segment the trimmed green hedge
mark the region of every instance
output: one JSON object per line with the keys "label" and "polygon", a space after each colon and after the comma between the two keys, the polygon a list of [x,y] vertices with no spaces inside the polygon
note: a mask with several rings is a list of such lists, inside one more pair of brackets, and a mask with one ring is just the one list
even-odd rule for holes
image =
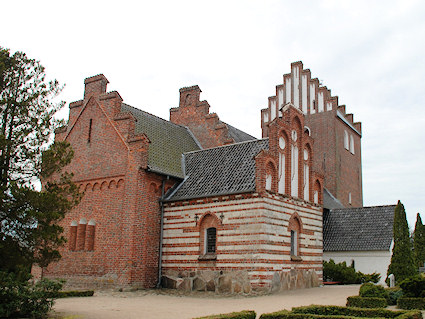
{"label": "trimmed green hedge", "polygon": [[330,306],[313,305],[309,306],[292,308],[292,312],[297,313],[306,313],[320,315],[340,315],[344,316],[365,317],[378,317],[393,318],[406,313],[406,311],[395,311],[384,309],[378,308],[380,309],[360,308],[351,307],[335,306]]}
{"label": "trimmed green hedge", "polygon": [[56,298],[77,297],[87,297],[95,295],[93,290],[88,290],[86,291],[61,291],[57,292]]}
{"label": "trimmed green hedge", "polygon": [[355,296],[351,296],[347,298],[347,307],[371,308],[383,308],[387,307],[387,299],[383,298],[375,297],[365,297]]}
{"label": "trimmed green hedge", "polygon": [[254,319],[256,318],[256,314],[255,311],[251,311],[245,310],[243,311],[230,313],[226,314],[214,315],[196,318],[197,319]]}
{"label": "trimmed green hedge", "polygon": [[311,306],[293,308],[291,312],[286,310],[261,315],[260,319],[327,319],[325,318],[334,319],[348,319],[371,318],[385,318],[408,319],[422,319],[422,313],[419,311],[395,311],[384,309],[353,308],[337,306],[321,306],[313,305]]}
{"label": "trimmed green hedge", "polygon": [[400,297],[397,301],[397,307],[401,309],[420,309],[425,310],[425,298],[414,298],[404,297]]}

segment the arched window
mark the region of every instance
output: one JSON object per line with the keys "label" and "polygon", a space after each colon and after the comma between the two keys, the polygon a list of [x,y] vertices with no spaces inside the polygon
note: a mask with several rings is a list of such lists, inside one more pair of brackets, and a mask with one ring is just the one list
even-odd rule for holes
{"label": "arched window", "polygon": [[304,200],[309,201],[310,185],[310,181],[309,183],[310,177],[310,167],[309,165],[310,153],[308,148],[305,148],[303,153],[304,167],[304,171],[303,190]]}
{"label": "arched window", "polygon": [[86,230],[87,222],[85,218],[82,218],[79,223],[78,225],[77,232],[77,245],[76,250],[80,251],[85,249],[85,245]]}
{"label": "arched window", "polygon": [[221,224],[218,218],[214,215],[210,213],[206,213],[201,219],[199,223],[200,246],[200,255],[199,260],[215,260],[217,252],[217,240],[218,230]]}
{"label": "arched window", "polygon": [[70,228],[69,243],[69,250],[74,251],[76,250],[77,231],[77,229],[78,224],[76,221],[72,221],[71,224]]}
{"label": "arched window", "polygon": [[298,136],[297,135],[297,131],[293,130],[291,134],[292,143],[291,148],[291,196],[298,197],[298,188],[299,184],[298,175],[298,167],[299,155],[299,151],[297,143]]}
{"label": "arched window", "polygon": [[291,216],[291,217],[289,221],[288,230],[290,233],[290,251],[291,259],[293,259],[298,260],[300,255],[300,239],[301,227],[301,223],[297,214],[296,213]]}
{"label": "arched window", "polygon": [[320,183],[319,180],[316,180],[314,184],[313,193],[314,198],[313,201],[316,204],[321,204],[322,202],[322,188]]}
{"label": "arched window", "polygon": [[353,135],[350,135],[350,151],[353,155],[355,153],[354,146],[354,140]]}
{"label": "arched window", "polygon": [[285,194],[285,170],[286,172],[285,164],[286,166],[285,159],[285,153],[286,141],[284,137],[280,135],[279,140],[279,166],[278,187],[278,192],[281,194]]}
{"label": "arched window", "polygon": [[349,136],[347,130],[344,130],[344,148],[347,150],[349,150]]}

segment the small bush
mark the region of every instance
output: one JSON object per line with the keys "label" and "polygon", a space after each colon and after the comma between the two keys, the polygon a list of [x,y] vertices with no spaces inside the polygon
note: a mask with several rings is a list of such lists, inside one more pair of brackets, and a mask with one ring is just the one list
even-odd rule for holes
{"label": "small bush", "polygon": [[55,298],[59,298],[76,297],[87,297],[95,295],[93,290],[88,290],[86,291],[60,291],[56,293]]}
{"label": "small bush", "polygon": [[389,298],[387,299],[388,303],[388,305],[397,305],[397,300],[401,297],[403,296],[403,291],[398,287],[394,287],[390,288],[385,288],[386,292],[387,291]]}
{"label": "small bush", "polygon": [[384,288],[384,287],[380,285],[376,285],[372,283],[365,283],[363,284],[362,284],[359,290],[359,296],[364,297],[375,297],[388,299],[389,298],[389,294],[388,293]]}
{"label": "small bush", "polygon": [[198,319],[254,319],[256,318],[256,314],[255,311],[251,311],[245,310],[243,311],[230,313],[226,314],[214,315],[197,318]]}
{"label": "small bush", "polygon": [[328,262],[324,261],[323,264],[323,273],[324,281],[332,281],[339,282],[342,284],[358,284],[371,281],[376,283],[380,280],[380,275],[376,273],[370,274],[364,274],[360,272],[355,271],[354,267],[346,265],[346,262],[336,264],[332,259]]}
{"label": "small bush", "polygon": [[347,298],[347,307],[351,307],[370,308],[383,308],[387,307],[387,301],[385,298],[373,297],[368,297],[352,296]]}
{"label": "small bush", "polygon": [[425,278],[421,276],[417,276],[411,277],[404,280],[400,283],[400,287],[403,291],[404,296],[409,297],[425,297],[423,294],[424,294],[425,288]]}
{"label": "small bush", "polygon": [[397,307],[401,309],[408,309],[406,310],[413,309],[418,309],[425,310],[425,299],[423,298],[416,298],[404,297],[400,297],[397,302]]}
{"label": "small bush", "polygon": [[406,313],[406,311],[393,311],[385,309],[378,309],[358,308],[352,307],[332,306],[313,305],[309,306],[292,308],[292,313],[303,313],[310,314],[331,316],[335,315],[342,316],[365,317],[377,317],[394,318],[398,316]]}
{"label": "small bush", "polygon": [[54,302],[54,295],[63,287],[61,282],[44,279],[35,284],[32,284],[27,281],[19,281],[15,275],[11,273],[0,272],[0,317],[22,317],[41,318],[45,317],[52,307]]}

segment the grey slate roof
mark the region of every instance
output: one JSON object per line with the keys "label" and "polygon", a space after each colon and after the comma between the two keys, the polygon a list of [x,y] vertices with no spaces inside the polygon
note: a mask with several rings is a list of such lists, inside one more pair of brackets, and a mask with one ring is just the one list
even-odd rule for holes
{"label": "grey slate roof", "polygon": [[325,210],[323,218],[323,233],[324,251],[389,251],[393,237],[393,222],[395,205],[381,206],[354,208],[333,209],[329,211]]}
{"label": "grey slate roof", "polygon": [[227,125],[229,134],[231,138],[233,138],[236,144],[237,143],[247,141],[256,140],[256,138],[234,127],[226,123],[223,123]]}
{"label": "grey slate roof", "polygon": [[122,103],[121,108],[121,112],[131,112],[137,120],[135,130],[135,134],[145,133],[151,142],[149,146],[148,161],[148,168],[156,172],[182,178],[184,177],[181,165],[182,153],[201,149],[199,144],[188,128],[168,121],[133,107],[126,104]]}
{"label": "grey slate roof", "polygon": [[325,188],[324,187],[323,198],[323,207],[327,209],[333,209],[340,208],[344,208],[344,207],[340,201],[336,198]]}
{"label": "grey slate roof", "polygon": [[168,194],[166,200],[170,201],[239,193],[255,191],[255,161],[254,157],[263,149],[268,149],[268,139],[262,139],[223,146],[184,154],[185,170],[185,179],[179,186]]}

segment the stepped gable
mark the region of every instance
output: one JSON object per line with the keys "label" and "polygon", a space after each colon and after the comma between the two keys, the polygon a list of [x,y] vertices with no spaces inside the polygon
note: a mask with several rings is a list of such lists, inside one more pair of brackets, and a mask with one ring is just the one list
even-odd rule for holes
{"label": "stepped gable", "polygon": [[183,182],[167,197],[167,201],[181,200],[222,195],[250,192],[255,191],[256,187],[255,182],[255,156],[262,150],[268,149],[268,139],[257,140],[239,143],[184,154],[185,178]]}
{"label": "stepped gable", "polygon": [[196,139],[191,133],[187,127],[175,124],[129,105],[122,103],[121,108],[121,112],[130,112],[136,118],[135,133],[145,133],[150,141],[148,152],[148,168],[153,171],[166,175],[183,178],[183,172],[181,164],[182,153],[202,149]]}
{"label": "stepped gable", "polygon": [[180,95],[179,107],[170,109],[170,121],[177,124],[183,125],[188,127],[200,143],[203,148],[209,148],[256,139],[256,138],[226,123],[221,121],[216,113],[210,113],[210,104],[206,101],[200,101],[200,95],[201,91],[198,85],[193,86],[179,89]]}
{"label": "stepped gable", "polygon": [[328,212],[325,211],[323,218],[323,233],[324,251],[368,251],[389,250],[393,237],[393,222],[395,205],[390,205],[386,206],[380,206],[353,208],[333,209]]}
{"label": "stepped gable", "polygon": [[322,85],[318,78],[311,78],[311,70],[303,68],[303,63],[299,61],[291,64],[291,73],[283,74],[283,84],[276,85],[276,95],[272,96],[268,98],[268,107],[261,110],[261,120],[263,133],[263,137],[267,137],[267,125],[275,118],[279,116],[281,109],[285,104],[290,103],[307,115],[332,111],[336,112],[339,117],[356,131],[361,136],[361,122],[354,122],[353,114],[346,114],[346,105],[338,105],[338,96],[332,96],[331,91],[327,87]]}

